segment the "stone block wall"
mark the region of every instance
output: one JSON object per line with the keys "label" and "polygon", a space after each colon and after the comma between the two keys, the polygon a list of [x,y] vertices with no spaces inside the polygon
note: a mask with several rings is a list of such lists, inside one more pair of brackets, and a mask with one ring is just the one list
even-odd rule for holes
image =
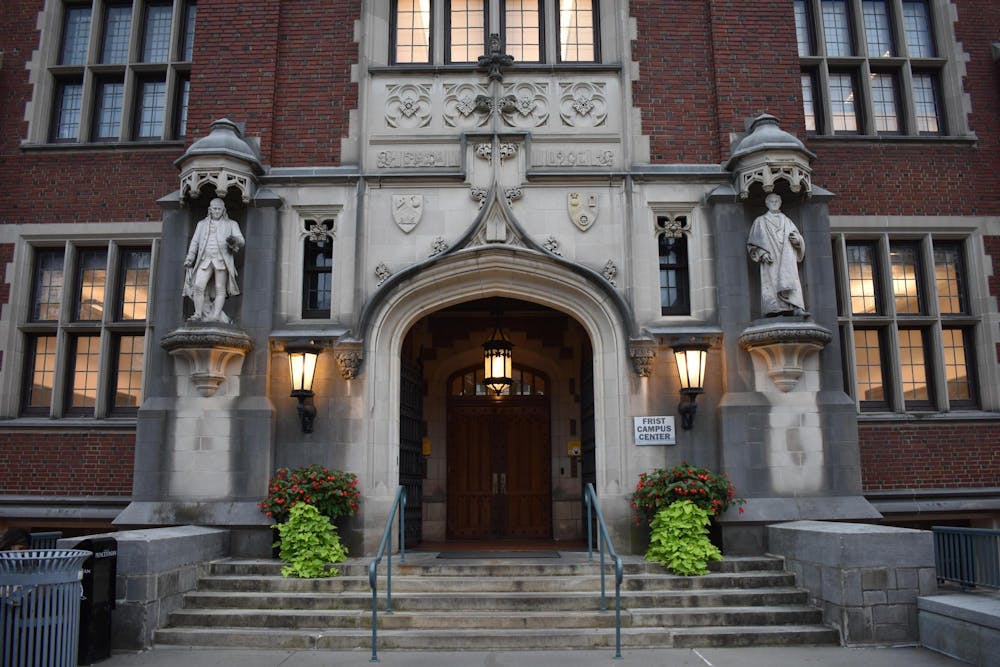
{"label": "stone block wall", "polygon": [[195,589],[198,579],[207,573],[208,563],[212,560],[228,556],[230,531],[196,526],[175,527],[116,532],[63,539],[58,542],[59,548],[74,548],[77,543],[87,538],[108,537],[116,539],[118,544],[116,607],[112,613],[112,648],[116,650],[140,650],[151,646],[155,630],[164,625],[169,614],[182,606],[184,593]]}
{"label": "stone block wall", "polygon": [[812,603],[822,608],[825,622],[840,630],[842,643],[847,646],[916,643],[919,638],[917,618],[917,597],[935,592],[937,588],[933,551],[933,538],[931,532],[876,525],[799,521],[768,526],[769,552],[786,558],[786,568],[796,575],[797,585],[808,589]]}

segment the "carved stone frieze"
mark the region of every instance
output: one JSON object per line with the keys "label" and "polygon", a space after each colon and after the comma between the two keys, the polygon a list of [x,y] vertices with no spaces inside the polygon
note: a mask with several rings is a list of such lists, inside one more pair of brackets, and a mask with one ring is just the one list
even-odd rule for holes
{"label": "carved stone frieze", "polygon": [[608,104],[606,94],[606,84],[599,82],[571,82],[559,84],[560,94],[560,115],[563,125],[573,127],[599,127],[605,124],[607,117]]}
{"label": "carved stone frieze", "polygon": [[[518,149],[517,144],[508,142],[499,143],[498,150],[498,156],[501,161],[505,161],[517,155]],[[477,157],[488,161],[492,159],[493,155],[493,145],[489,143],[483,143],[475,145],[475,153]]]}
{"label": "carved stone frieze", "polygon": [[388,84],[385,117],[387,126],[394,128],[409,129],[419,128],[429,126],[431,118],[431,84],[416,83]]}
{"label": "carved stone frieze", "polygon": [[504,93],[514,101],[510,108],[502,110],[502,116],[505,124],[511,127],[520,128],[535,128],[543,126],[547,123],[550,115],[550,107],[548,99],[548,84],[544,82],[519,82],[504,85]]}
{"label": "carved stone frieze", "polygon": [[392,273],[385,263],[379,263],[376,267],[374,271],[377,281],[377,287],[380,287],[391,277]]}
{"label": "carved stone frieze", "polygon": [[376,156],[376,167],[381,168],[387,168],[396,169],[455,167],[459,164],[458,152],[442,151],[379,151]]}
{"label": "carved stone frieze", "polygon": [[450,127],[462,128],[483,126],[489,120],[489,115],[480,112],[477,104],[478,98],[487,96],[487,89],[483,84],[466,82],[463,83],[444,84],[443,115],[445,124]]}
{"label": "carved stone frieze", "polygon": [[613,167],[616,162],[616,153],[611,150],[590,149],[574,150],[538,149],[537,144],[532,151],[532,160],[533,166],[550,167]]}
{"label": "carved stone frieze", "polygon": [[657,354],[657,343],[654,339],[642,338],[630,339],[629,348],[629,355],[631,359],[634,372],[641,377],[649,377],[652,375],[653,363]]}
{"label": "carved stone frieze", "polygon": [[617,267],[613,260],[609,259],[602,270],[602,275],[612,286],[616,286]]}

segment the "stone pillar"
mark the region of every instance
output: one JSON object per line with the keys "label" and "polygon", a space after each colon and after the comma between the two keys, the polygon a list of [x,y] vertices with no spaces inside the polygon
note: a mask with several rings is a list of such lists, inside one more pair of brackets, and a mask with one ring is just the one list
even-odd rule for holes
{"label": "stone pillar", "polygon": [[[217,120],[210,135],[195,142],[177,164],[182,168],[181,191],[162,200],[164,225],[152,287],[154,310],[150,332],[155,341],[146,360],[148,391],[138,415],[133,501],[114,522],[124,526],[153,526],[185,523],[230,528],[234,554],[269,554],[272,535],[266,518],[255,505],[265,496],[274,458],[274,409],[268,397],[269,340],[278,267],[278,211],[282,201],[267,190],[257,190],[254,178],[261,170],[253,147],[243,139],[236,123]],[[189,318],[191,306],[182,295],[185,276],[184,260],[198,220],[204,218],[211,198],[224,198],[228,215],[238,223],[246,245],[234,255],[240,294],[226,298],[223,321]]]}

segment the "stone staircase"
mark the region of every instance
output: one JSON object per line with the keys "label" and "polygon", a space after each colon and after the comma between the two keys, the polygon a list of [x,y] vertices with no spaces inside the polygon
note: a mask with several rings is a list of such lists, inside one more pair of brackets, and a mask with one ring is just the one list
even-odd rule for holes
{"label": "stone staircase", "polygon": [[[586,553],[561,552],[561,557],[476,560],[442,560],[433,553],[409,553],[405,565],[393,559],[393,614],[384,614],[385,580],[379,577],[379,649],[434,650],[525,650],[614,648],[614,567],[607,567],[608,611],[601,614],[599,565],[588,562]],[[821,611],[807,605],[807,592],[795,587],[793,575],[784,572],[781,559],[765,557],[729,558],[714,565],[712,574],[701,577],[678,577],[635,557],[626,557],[622,601],[622,644],[626,648],[837,644],[838,632],[821,624]],[[309,649],[355,649],[371,647],[371,598],[367,575],[367,561],[357,560],[341,565],[339,578],[306,580],[281,578],[277,561],[229,559],[213,563],[210,572],[186,598],[184,608],[171,614],[168,626],[156,632],[155,642],[164,645]]]}

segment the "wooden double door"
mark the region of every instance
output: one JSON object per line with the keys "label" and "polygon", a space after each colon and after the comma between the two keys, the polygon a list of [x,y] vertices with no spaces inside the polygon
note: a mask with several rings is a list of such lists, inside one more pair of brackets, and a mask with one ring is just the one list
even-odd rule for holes
{"label": "wooden double door", "polygon": [[498,400],[485,399],[454,399],[449,403],[447,430],[447,538],[452,539],[551,539],[551,447],[548,397],[504,397]]}

